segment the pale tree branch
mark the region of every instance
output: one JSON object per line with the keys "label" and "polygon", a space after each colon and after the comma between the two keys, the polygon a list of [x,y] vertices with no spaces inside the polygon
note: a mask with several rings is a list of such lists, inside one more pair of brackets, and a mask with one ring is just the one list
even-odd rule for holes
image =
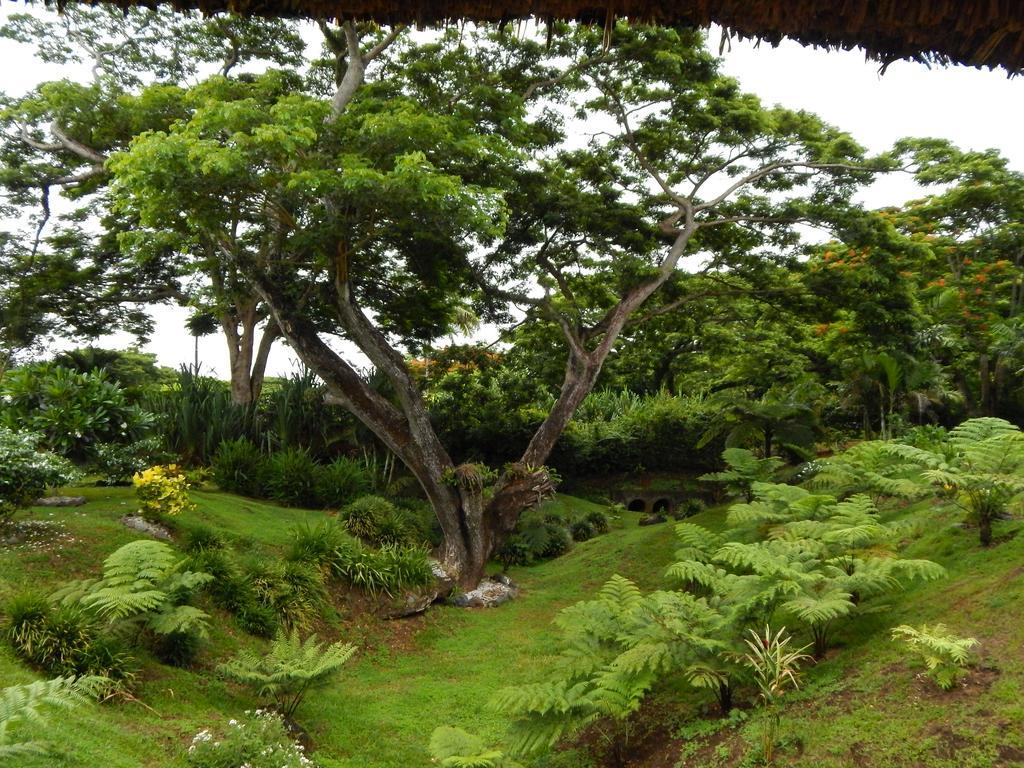
{"label": "pale tree branch", "polygon": [[[345,46],[346,68],[332,100],[332,110],[329,122],[336,120],[344,111],[364,81],[367,64],[378,56],[397,39],[405,27],[397,25],[375,46],[368,53],[363,54],[358,30],[353,22],[347,21],[342,24]],[[337,35],[322,24],[321,29],[327,37],[328,43],[337,57],[342,55],[340,41]]]}
{"label": "pale tree branch", "polygon": [[106,162],[107,156],[68,136],[55,121],[50,124],[50,131],[65,149],[82,158],[96,164],[101,165]]}
{"label": "pale tree branch", "polygon": [[558,85],[578,73],[598,64],[614,62],[618,57],[606,53],[597,56],[579,61],[568,67],[560,75],[531,83],[522,94],[523,101],[527,101],[535,95],[538,90]]}
{"label": "pale tree branch", "polygon": [[368,64],[374,60],[395,41],[402,32],[406,29],[406,25],[395,25],[383,39],[368,52],[363,57],[364,63]]}
{"label": "pale tree branch", "polygon": [[772,163],[748,174],[731,185],[714,199],[695,205],[695,211],[698,212],[714,208],[722,203],[738,190],[745,186],[778,172],[792,171],[797,169],[818,170],[836,170],[863,171],[870,170],[862,166],[843,163],[816,163],[804,161],[789,161]]}
{"label": "pale tree branch", "polygon": [[628,113],[618,96],[606,89],[602,89],[607,97],[614,106],[617,113],[617,120],[625,133],[626,144],[637,161],[669,199],[681,207],[691,206],[691,201],[674,190],[645,154],[639,144],[630,123]]}

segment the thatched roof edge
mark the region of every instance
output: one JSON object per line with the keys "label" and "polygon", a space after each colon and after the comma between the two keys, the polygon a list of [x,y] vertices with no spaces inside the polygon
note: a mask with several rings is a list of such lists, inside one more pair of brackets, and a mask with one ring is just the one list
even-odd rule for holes
{"label": "thatched roof edge", "polygon": [[372,19],[383,24],[405,23],[427,26],[467,20],[505,23],[527,18],[573,20],[606,25],[614,17],[669,25],[706,26],[716,22],[735,35],[763,40],[774,45],[785,37],[812,46],[848,49],[859,46],[870,56],[884,63],[906,58],[941,64],[953,63],[1004,68],[1013,75],[1024,69],[1024,0],[664,0],[655,3],[650,0],[108,0],[122,7],[169,4],[179,9],[214,13],[230,11],[246,14],[291,17]]}

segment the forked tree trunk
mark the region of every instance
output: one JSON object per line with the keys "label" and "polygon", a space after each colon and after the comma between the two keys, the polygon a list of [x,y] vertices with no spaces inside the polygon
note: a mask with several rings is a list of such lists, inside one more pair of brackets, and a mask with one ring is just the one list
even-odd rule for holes
{"label": "forked tree trunk", "polygon": [[281,336],[278,327],[272,320],[267,323],[257,344],[258,327],[261,320],[255,301],[230,313],[224,313],[219,319],[227,344],[229,360],[231,398],[236,405],[249,406],[258,400],[262,390],[269,355],[274,343]]}

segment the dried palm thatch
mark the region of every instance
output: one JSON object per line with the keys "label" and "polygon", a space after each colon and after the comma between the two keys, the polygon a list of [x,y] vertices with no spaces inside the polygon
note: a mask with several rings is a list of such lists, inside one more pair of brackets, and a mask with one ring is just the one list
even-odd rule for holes
{"label": "dried palm thatch", "polygon": [[664,0],[655,3],[650,0],[140,0],[110,0],[120,6],[148,6],[167,2],[180,9],[195,9],[207,13],[231,11],[247,14],[318,18],[371,19],[383,24],[408,23],[424,26],[467,20],[506,23],[526,18],[572,20],[608,25],[616,18],[673,25],[704,26],[717,22],[733,36],[760,39],[775,45],[785,36],[806,45],[848,49],[859,45],[872,57],[884,63],[906,58],[941,64],[956,63],[992,67],[1002,66],[1013,75],[1024,68],[1024,2],[1020,0]]}

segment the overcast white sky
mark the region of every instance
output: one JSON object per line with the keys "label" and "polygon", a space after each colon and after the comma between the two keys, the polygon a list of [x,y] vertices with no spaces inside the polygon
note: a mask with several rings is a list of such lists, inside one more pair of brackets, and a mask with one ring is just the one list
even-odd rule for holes
{"label": "overcast white sky", "polygon": [[[866,61],[860,52],[824,52],[785,42],[777,48],[734,41],[724,55],[726,71],[739,80],[745,89],[759,95],[765,103],[810,110],[850,133],[873,152],[883,151],[904,136],[935,136],[948,138],[964,148],[997,148],[1018,169],[1024,169],[1024,78],[1008,79],[1004,72],[960,67],[933,69],[911,62],[894,63],[880,76],[878,63]],[[66,76],[59,68],[38,63],[29,48],[0,39],[0,91],[12,95],[21,93],[40,81]],[[155,313],[157,325],[152,341],[143,348],[158,355],[159,363],[175,367],[193,360],[192,340],[183,329],[184,310],[160,307]],[[901,202],[915,195],[913,184],[903,177],[885,177],[864,193],[863,200],[873,207]],[[227,375],[227,355],[220,335],[200,340],[200,356],[205,372]],[[268,375],[287,373],[298,365],[288,348],[278,344],[269,362]],[[25,10],[17,5],[5,3],[0,6],[0,23],[8,14]],[[129,338],[112,337],[99,342],[107,346],[125,346]],[[717,48],[719,34],[714,29],[710,35],[711,46]]]}

